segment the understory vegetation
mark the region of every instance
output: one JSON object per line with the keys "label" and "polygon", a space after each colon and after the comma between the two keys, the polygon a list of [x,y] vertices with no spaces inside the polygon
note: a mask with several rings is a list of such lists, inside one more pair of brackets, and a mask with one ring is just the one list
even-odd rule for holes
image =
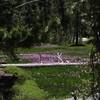
{"label": "understory vegetation", "polygon": [[91,74],[89,68],[88,68],[85,66],[54,66],[52,67],[34,68],[31,70],[33,79],[34,80],[37,82],[40,87],[46,91],[48,91],[50,97],[72,97],[71,92],[73,92],[77,91],[77,95],[78,95],[82,96],[83,94],[87,96],[89,94],[90,90],[89,89],[91,88],[89,88],[91,84]]}
{"label": "understory vegetation", "polygon": [[14,75],[18,78],[17,79],[11,89],[12,93],[12,100],[46,100],[47,94],[48,93],[44,92],[44,90],[39,88],[35,81],[33,80],[32,79],[30,73],[29,73],[23,69],[16,67],[7,67],[3,70],[7,73],[9,73]]}
{"label": "understory vegetation", "polygon": [[90,94],[91,78],[90,68],[89,68],[86,66],[58,66],[48,67],[49,66],[45,67],[33,68],[30,70],[30,68],[26,69],[24,69],[16,67],[8,67],[4,68],[4,70],[6,73],[10,73],[18,77],[11,89],[13,94],[12,95],[12,100],[52,100],[52,98],[65,98],[70,97],[73,95],[70,93],[75,92],[76,92],[76,95],[79,96],[88,96]]}

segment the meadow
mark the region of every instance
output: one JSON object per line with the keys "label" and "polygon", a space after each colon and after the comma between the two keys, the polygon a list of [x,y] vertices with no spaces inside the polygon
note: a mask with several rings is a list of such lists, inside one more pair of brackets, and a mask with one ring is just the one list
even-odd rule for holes
{"label": "meadow", "polygon": [[17,51],[19,53],[54,53],[61,52],[67,55],[71,56],[75,56],[88,57],[92,47],[92,45],[78,46],[63,45],[56,45],[52,47],[52,45],[50,45],[48,46],[43,47],[39,46],[35,46],[28,48],[18,48]]}
{"label": "meadow", "polygon": [[[90,85],[89,80],[91,80],[91,74],[89,72],[89,68],[85,66],[59,66],[47,67],[49,66],[45,67],[33,68],[31,70],[32,77],[35,82],[39,85],[39,87],[47,92],[48,92],[49,96],[52,97],[71,97],[71,93],[75,91],[75,90],[78,91],[78,95],[82,95],[84,90],[87,92],[85,93],[89,93],[89,88],[88,86]],[[29,68],[28,70],[30,70]]]}

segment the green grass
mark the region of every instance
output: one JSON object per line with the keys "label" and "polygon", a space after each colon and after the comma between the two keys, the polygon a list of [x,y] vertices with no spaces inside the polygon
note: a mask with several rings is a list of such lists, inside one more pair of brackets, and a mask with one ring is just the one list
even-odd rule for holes
{"label": "green grass", "polygon": [[86,88],[87,84],[86,83],[82,83],[84,79],[86,81],[90,79],[90,74],[88,73],[82,72],[84,68],[84,66],[79,67],[81,66],[76,67],[78,66],[57,66],[53,67],[51,69],[51,67],[35,68],[31,69],[31,71],[33,79],[34,81],[35,79],[36,83],[38,83],[39,86],[50,94],[50,97],[56,96],[54,97],[60,97],[71,96],[71,92],[81,87],[81,90],[85,88]]}
{"label": "green grass", "polygon": [[18,48],[18,52],[23,53],[54,53],[61,52],[67,55],[74,56],[88,57],[91,50],[92,45],[91,47],[91,45],[86,45],[84,46],[72,46],[74,47],[66,46],[59,46],[48,48],[50,47],[39,47],[25,48]]}
{"label": "green grass", "polygon": [[[57,52],[61,52],[63,55],[72,56],[70,57],[76,56],[84,58],[89,58],[89,55],[91,51],[92,45],[78,46],[72,46],[66,45],[68,46],[62,45],[58,45],[52,46],[52,44],[50,48],[50,46],[44,46],[46,47],[40,46],[28,48],[17,48],[17,52],[15,52],[19,54],[22,53],[50,53],[57,54]],[[4,60],[4,62],[8,63],[12,63],[12,61],[10,61],[9,57],[4,55],[4,54],[1,50],[0,53],[0,59],[3,60]],[[23,60],[21,61],[16,61],[13,63],[27,63],[27,60]]]}
{"label": "green grass", "polygon": [[[31,75],[29,72],[24,69],[18,67],[12,66],[13,67],[8,66],[10,67],[6,67],[1,70],[7,73],[12,74],[14,77],[13,76],[13,80],[12,77],[11,76],[12,81],[10,84],[9,82],[9,80],[7,81],[3,81],[2,83],[2,79],[0,80],[1,84],[6,84],[5,86],[6,86],[10,87],[8,88],[2,87],[2,90],[4,91],[8,91],[4,93],[7,93],[9,90],[10,94],[9,93],[8,98],[12,96],[12,99],[10,100],[46,100],[47,96],[47,93],[43,90],[38,87],[37,83],[33,80],[32,81]],[[8,85],[5,83],[8,82],[9,84],[8,83]],[[16,77],[15,80],[14,78],[15,77]],[[0,91],[1,92],[2,94],[2,91]],[[15,84],[12,84],[13,83]]]}
{"label": "green grass", "polygon": [[[56,54],[57,52],[61,52],[66,55],[71,56],[77,56],[85,58],[89,58],[90,50],[91,52],[92,45],[78,46],[69,47],[71,46],[65,46],[57,45],[59,46],[51,47],[38,47],[24,48],[18,48],[16,53],[52,53]],[[5,56],[3,56],[4,54],[1,50],[0,52],[0,56],[1,54],[0,58],[3,59],[5,59]],[[27,62],[26,60],[25,62]]]}

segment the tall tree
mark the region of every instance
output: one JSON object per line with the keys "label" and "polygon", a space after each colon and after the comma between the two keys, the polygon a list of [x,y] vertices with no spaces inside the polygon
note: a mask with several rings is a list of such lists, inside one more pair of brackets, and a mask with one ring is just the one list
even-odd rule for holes
{"label": "tall tree", "polygon": [[61,18],[61,22],[64,32],[66,33],[69,22],[69,16],[67,16],[66,9],[65,0],[59,0],[59,13]]}
{"label": "tall tree", "polygon": [[[91,20],[92,24],[91,25],[93,33],[94,39],[93,43],[95,48],[95,50],[91,52],[91,65],[93,76],[93,78],[92,91],[93,97],[96,92],[100,93],[100,62],[99,64],[100,56],[100,18],[99,20],[100,16],[100,1],[98,0],[91,0],[90,2],[91,10],[90,8],[91,14]],[[100,96],[99,94],[99,98],[100,100]],[[93,62],[96,61],[96,63]]]}

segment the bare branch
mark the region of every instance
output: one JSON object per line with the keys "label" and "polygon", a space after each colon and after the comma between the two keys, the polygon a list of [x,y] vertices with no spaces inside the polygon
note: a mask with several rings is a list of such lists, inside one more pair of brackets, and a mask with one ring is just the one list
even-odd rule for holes
{"label": "bare branch", "polygon": [[31,0],[31,1],[23,3],[15,7],[15,8],[19,8],[28,4],[39,1],[41,0]]}

